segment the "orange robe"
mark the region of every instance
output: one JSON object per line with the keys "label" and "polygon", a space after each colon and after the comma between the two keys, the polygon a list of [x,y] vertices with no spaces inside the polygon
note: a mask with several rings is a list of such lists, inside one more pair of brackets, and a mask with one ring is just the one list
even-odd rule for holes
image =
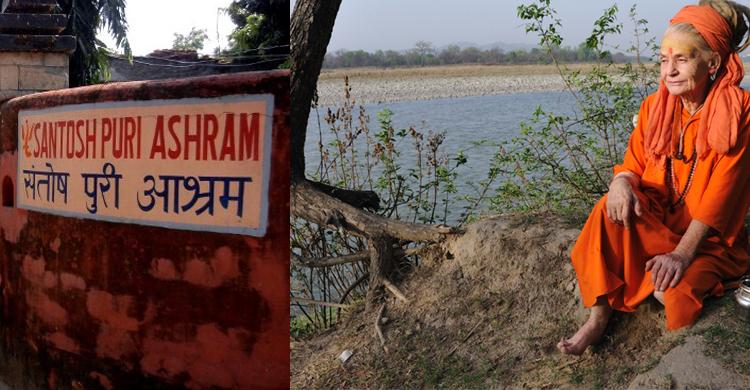
{"label": "orange robe", "polygon": [[[606,296],[609,303],[615,310],[630,312],[654,291],[650,273],[645,271],[645,263],[654,256],[671,252],[676,247],[691,221],[695,219],[711,227],[713,232],[700,245],[695,259],[687,269],[676,287],[667,289],[664,293],[667,328],[671,330],[693,324],[699,315],[704,296],[724,294],[722,281],[740,278],[747,270],[750,263],[747,236],[744,227],[744,219],[750,204],[750,93],[744,92],[742,113],[736,145],[725,156],[710,150],[706,158],[698,160],[692,182],[683,204],[671,211],[669,206],[680,196],[669,193],[666,180],[669,171],[645,159],[643,140],[653,95],[649,96],[643,103],[622,164],[614,167],[614,174],[628,171],[640,176],[640,188],[635,190],[643,211],[642,217],[632,216],[630,229],[610,221],[605,213],[606,194],[594,207],[571,254],[573,265],[577,274],[584,306],[591,307],[599,296]],[[681,194],[688,179],[701,110],[693,118],[683,109],[681,123],[685,126],[684,149],[685,161],[672,160],[678,188]]]}

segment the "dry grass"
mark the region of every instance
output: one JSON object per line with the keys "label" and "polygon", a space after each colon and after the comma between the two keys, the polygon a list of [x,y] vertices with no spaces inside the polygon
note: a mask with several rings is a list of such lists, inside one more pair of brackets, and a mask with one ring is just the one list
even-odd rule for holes
{"label": "dry grass", "polygon": [[[370,67],[324,70],[320,76],[320,80],[341,79],[345,76],[360,78],[399,78],[422,77],[454,77],[477,76],[516,76],[539,75],[554,75],[559,73],[554,65],[450,65],[446,66],[419,67],[415,68],[378,68]],[[591,69],[595,64],[571,64],[566,66],[572,70],[586,71]]]}
{"label": "dry grass", "polygon": [[[626,389],[638,375],[654,368],[666,354],[690,336],[703,336],[709,357],[717,359],[725,369],[738,374],[731,385],[697,387],[688,382],[682,388],[747,388],[750,381],[750,335],[746,323],[737,317],[731,293],[719,299],[707,299],[700,319],[695,327],[675,332],[666,332],[664,308],[651,297],[633,313],[615,313],[604,339],[578,359],[560,355],[555,346],[560,337],[571,334],[589,315],[580,302],[579,290],[568,254],[580,230],[565,227],[562,221],[546,216],[535,222],[523,216],[488,219],[468,226],[464,235],[446,240],[440,248],[423,256],[419,267],[399,285],[411,300],[407,305],[386,295],[387,306],[382,327],[389,350],[386,354],[374,332],[375,309],[368,311],[358,305],[344,315],[337,326],[310,339],[291,344],[291,388],[540,388]],[[671,370],[679,380],[693,380],[684,373],[706,356],[693,354],[674,356],[680,363]],[[343,367],[336,358],[345,348],[355,351],[352,359]],[[643,380],[652,386],[636,388],[656,388],[650,380],[659,378],[655,374]],[[713,371],[701,375],[718,378],[722,374]]]}
{"label": "dry grass", "polygon": [[[453,65],[404,68],[381,68],[369,67],[322,70],[319,80],[333,80],[342,79],[346,76],[360,79],[364,78],[379,79],[384,79],[426,77],[454,77],[477,76],[518,76],[541,75],[558,75],[557,68],[553,65],[540,65],[533,64],[529,65]],[[578,70],[584,72],[591,70],[595,65],[591,63],[563,65],[572,71]],[[745,69],[750,69],[750,63],[744,63]]]}

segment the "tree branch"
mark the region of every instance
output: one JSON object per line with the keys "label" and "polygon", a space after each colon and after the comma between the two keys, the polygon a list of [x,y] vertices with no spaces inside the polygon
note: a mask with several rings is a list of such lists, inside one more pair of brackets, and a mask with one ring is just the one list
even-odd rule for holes
{"label": "tree branch", "polygon": [[[293,259],[301,265],[311,268],[322,268],[368,260],[370,257],[370,253],[365,251],[346,255],[336,256],[331,256],[318,259],[312,259],[303,257],[293,253],[292,254]],[[409,248],[404,250],[399,246],[394,246],[394,255],[398,257],[404,257],[419,254],[427,248],[426,246],[414,248]]]}
{"label": "tree branch", "polygon": [[427,225],[404,222],[383,217],[354,207],[317,190],[310,184],[305,181],[292,183],[292,193],[291,202],[292,214],[318,224],[344,228],[356,234],[368,237],[386,235],[402,240],[421,242],[439,242],[448,234],[462,233],[459,229],[443,225]]}
{"label": "tree branch", "polygon": [[328,185],[323,183],[308,180],[306,181],[320,191],[342,201],[359,209],[368,209],[374,211],[380,210],[380,199],[376,192],[365,190],[354,190],[344,189]]}
{"label": "tree branch", "polygon": [[387,290],[388,290],[397,298],[405,303],[409,303],[409,299],[399,290],[397,286],[396,286],[386,278],[383,278],[382,281]]}
{"label": "tree branch", "polygon": [[349,307],[349,305],[342,304],[324,301],[321,301],[304,298],[298,297],[290,297],[290,301],[293,303],[297,303],[311,305],[327,306],[332,307],[345,309]]}
{"label": "tree branch", "polygon": [[385,353],[388,353],[388,349],[386,346],[386,342],[381,326],[380,322],[382,317],[385,310],[386,304],[384,303],[379,310],[375,320],[375,331],[380,341]]}

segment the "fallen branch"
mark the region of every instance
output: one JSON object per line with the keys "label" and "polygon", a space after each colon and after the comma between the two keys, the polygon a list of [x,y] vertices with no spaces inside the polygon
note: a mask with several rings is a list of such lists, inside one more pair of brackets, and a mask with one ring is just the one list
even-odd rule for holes
{"label": "fallen branch", "polygon": [[345,309],[350,307],[348,305],[337,303],[322,301],[314,300],[305,298],[295,297],[290,297],[290,301],[302,304],[326,306],[340,308]]}
{"label": "fallen branch", "polygon": [[[368,260],[370,256],[369,252],[365,251],[346,255],[336,256],[330,256],[315,260],[303,257],[296,254],[292,253],[293,259],[301,265],[311,268],[322,268]],[[429,246],[424,246],[402,250],[400,246],[394,246],[395,251],[395,255],[403,257],[415,255],[425,251]]]}
{"label": "fallen branch", "polygon": [[326,225],[346,229],[358,235],[369,237],[386,235],[401,240],[420,242],[439,242],[448,234],[460,233],[462,230],[443,225],[427,225],[404,222],[388,218],[356,208],[317,189],[308,180],[292,181],[291,188],[292,192],[291,203],[292,214],[296,216],[321,225]]}
{"label": "fallen branch", "polygon": [[376,211],[380,209],[380,199],[376,192],[365,190],[352,190],[335,187],[322,183],[309,180],[306,181],[319,190],[350,205],[359,209],[368,209]]}
{"label": "fallen branch", "polygon": [[382,281],[383,285],[385,286],[387,290],[391,292],[395,297],[404,302],[407,303],[409,302],[408,298],[399,290],[397,286],[396,286],[386,278],[383,278]]}
{"label": "fallen branch", "polygon": [[474,333],[475,331],[478,327],[484,320],[484,318],[480,318],[480,319],[472,328],[468,334],[464,338],[460,343],[453,347],[451,351],[449,352],[448,357],[452,356],[456,351],[460,345],[464,344]]}
{"label": "fallen branch", "polygon": [[296,261],[302,265],[311,268],[321,268],[357,262],[358,261],[363,261],[369,259],[369,252],[359,252],[353,254],[338,256],[332,256],[314,260],[310,259],[294,254],[292,255]]}
{"label": "fallen branch", "polygon": [[387,350],[385,339],[380,325],[381,319],[385,310],[386,304],[384,303],[381,307],[376,317],[375,322],[375,330],[378,337],[385,352],[386,353],[388,353],[388,348]]}

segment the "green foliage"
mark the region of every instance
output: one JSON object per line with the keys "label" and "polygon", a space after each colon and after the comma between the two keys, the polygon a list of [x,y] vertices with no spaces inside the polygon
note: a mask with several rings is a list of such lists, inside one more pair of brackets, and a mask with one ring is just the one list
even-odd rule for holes
{"label": "green foliage", "polygon": [[133,58],[127,35],[128,26],[125,17],[125,0],[119,0],[59,0],[58,2],[61,12],[69,15],[68,25],[63,33],[75,36],[77,41],[77,47],[70,60],[70,86],[72,87],[102,82],[109,79],[108,58],[110,51],[105,44],[96,38],[96,33],[101,29],[108,31],[115,39],[116,47],[122,49],[126,57]]}
{"label": "green foliage", "polygon": [[[418,41],[413,48],[403,53],[392,50],[377,50],[373,52],[369,52],[362,50],[338,50],[332,53],[327,53],[323,64],[324,68],[341,68],[370,66],[383,67],[428,66],[463,64],[507,64],[511,65],[522,64],[552,64],[552,59],[545,50],[534,48],[530,50],[515,50],[507,52],[498,48],[483,50],[473,47],[462,48],[456,45],[451,45],[439,51],[433,48],[431,43],[423,41]],[[561,63],[579,63],[596,61],[600,53],[596,53],[586,47],[585,43],[575,47],[553,47],[552,50],[557,60]],[[624,63],[629,59],[622,53],[611,54],[607,52],[604,57],[618,63]]]}
{"label": "green foliage", "polygon": [[[641,102],[655,87],[657,71],[655,64],[614,64],[605,48],[605,40],[608,35],[620,33],[622,26],[616,21],[617,7],[613,6],[606,9],[601,17],[596,21],[592,32],[584,44],[586,49],[594,53],[599,60],[591,71],[585,74],[557,66],[575,107],[573,115],[557,114],[539,106],[528,121],[520,123],[520,135],[500,144],[487,176],[493,180],[497,177],[501,183],[490,200],[490,209],[495,211],[558,212],[577,220],[586,215],[596,200],[607,192],[613,166],[621,161],[627,141],[633,127],[633,117],[638,111]],[[550,0],[539,0],[535,3],[518,6],[518,16],[526,22],[526,32],[538,34],[540,44],[544,46],[552,61],[556,64],[555,49],[563,42],[559,30],[561,24],[550,4]],[[636,26],[636,42],[646,32],[645,21],[636,19],[634,6],[629,13]],[[636,56],[640,59],[640,51],[635,51]],[[653,39],[645,42],[653,44]]]}
{"label": "green foliage", "polygon": [[289,11],[290,7],[289,0],[234,0],[225,11],[230,16],[236,27],[230,35],[229,49],[224,54],[232,57],[236,62],[255,63],[267,62],[272,68],[282,65],[288,60],[290,37]]}
{"label": "green foliage", "polygon": [[[411,222],[446,223],[452,215],[456,196],[456,169],[469,161],[463,152],[454,157],[444,152],[445,132],[422,131],[414,126],[400,128],[394,125],[394,113],[386,109],[378,112],[375,119],[376,127],[371,129],[371,117],[362,105],[358,105],[351,97],[351,88],[346,80],[343,103],[339,106],[327,109],[318,130],[317,154],[319,158],[317,168],[307,175],[318,181],[344,189],[376,191],[380,199],[380,209],[375,211],[382,216]],[[301,262],[294,261],[291,267],[292,293],[296,296],[332,302],[349,303],[362,298],[366,291],[368,267],[365,261],[322,268],[307,267]],[[292,258],[317,259],[359,253],[367,250],[366,241],[343,230],[331,230],[294,217],[290,223]],[[321,307],[304,307],[294,306],[316,330],[329,326],[337,319]],[[416,258],[409,258],[397,265],[402,272],[414,266]],[[316,154],[308,153],[307,158],[314,158]]]}
{"label": "green foliage", "polygon": [[181,50],[193,50],[198,51],[204,49],[204,43],[208,38],[206,30],[193,27],[189,33],[185,35],[177,33],[174,33],[174,38],[172,46],[172,49]]}
{"label": "green foliage", "polygon": [[245,25],[234,30],[230,35],[230,46],[236,51],[246,51],[259,46],[262,39],[260,28],[266,18],[262,15],[256,14],[247,15]]}
{"label": "green foliage", "polygon": [[332,320],[338,317],[338,311],[329,307],[321,309],[325,314],[325,316],[310,317],[305,315],[294,317],[290,319],[290,337],[295,340],[302,340],[314,335],[316,330],[322,327],[322,324],[316,323],[316,321],[320,321],[324,317]]}
{"label": "green foliage", "polygon": [[[613,5],[596,22],[591,35],[578,49],[598,62],[593,70],[584,74],[557,66],[576,109],[573,114],[554,113],[540,106],[527,121],[520,124],[518,136],[496,144],[486,177],[474,185],[471,193],[458,195],[458,168],[468,163],[473,148],[494,144],[490,140],[477,141],[451,155],[444,152],[445,133],[394,125],[394,112],[386,109],[376,114],[374,129],[364,107],[355,103],[347,80],[342,104],[318,115],[317,168],[307,176],[319,181],[345,189],[376,191],[381,199],[381,207],[377,212],[386,217],[421,223],[446,223],[451,220],[462,224],[475,220],[483,212],[561,213],[577,220],[586,215],[595,201],[607,191],[613,165],[620,161],[640,103],[655,86],[657,70],[655,64],[616,64],[606,53],[605,36],[622,31],[616,18],[617,8]],[[365,261],[322,268],[309,267],[295,260],[291,267],[293,295],[312,299],[345,303],[361,299],[366,290],[368,268]],[[367,248],[363,240],[342,230],[331,230],[300,219],[291,219],[291,249],[293,258],[307,261],[364,252]],[[527,31],[537,33],[550,61],[556,64],[562,38],[558,33],[561,24],[546,0],[519,7],[519,15],[527,21]],[[324,308],[298,306],[298,310],[318,329],[328,326],[339,318]],[[636,19],[634,7],[629,14],[635,23],[636,45],[630,51],[640,59],[639,46],[653,44],[653,39],[641,43],[641,36],[647,32],[645,21]],[[408,258],[398,265],[399,271],[406,272],[417,263],[417,258]],[[433,56],[430,44],[422,43],[413,51]],[[438,372],[431,380],[442,381],[443,376]],[[459,198],[467,203],[464,207],[456,207]],[[316,154],[307,152],[308,160]]]}
{"label": "green foliage", "polygon": [[750,375],[750,334],[747,330],[747,323],[738,312],[739,308],[732,293],[717,299],[706,300],[705,313],[703,322],[691,330],[691,334],[701,336],[705,341],[703,345],[705,353],[709,356],[717,359],[726,367],[732,367],[734,371],[744,376]]}

